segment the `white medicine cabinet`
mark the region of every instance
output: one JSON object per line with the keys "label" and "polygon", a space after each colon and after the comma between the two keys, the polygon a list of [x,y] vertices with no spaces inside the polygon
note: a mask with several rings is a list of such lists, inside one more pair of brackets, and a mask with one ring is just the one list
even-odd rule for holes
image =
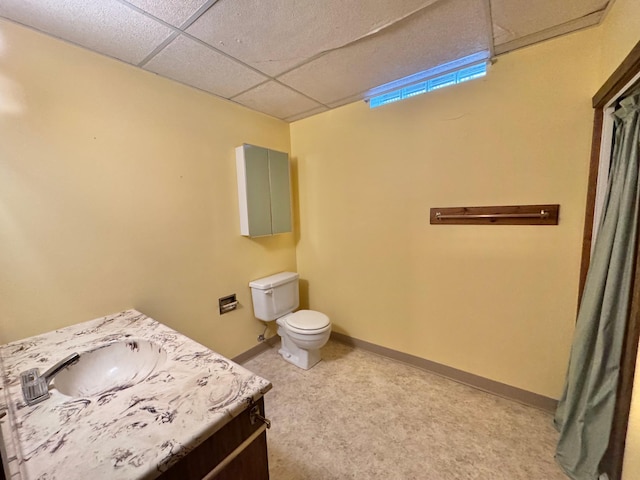
{"label": "white medicine cabinet", "polygon": [[248,144],[244,144],[236,148],[236,158],[241,234],[245,236],[256,237],[291,232],[292,228],[290,175],[288,154],[265,148]]}

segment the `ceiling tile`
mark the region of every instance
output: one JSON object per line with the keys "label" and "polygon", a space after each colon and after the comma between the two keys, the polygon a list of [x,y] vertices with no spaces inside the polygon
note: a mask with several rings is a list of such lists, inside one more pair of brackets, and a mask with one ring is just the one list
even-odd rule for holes
{"label": "ceiling tile", "polygon": [[274,81],[270,81],[233,98],[233,100],[255,110],[283,119],[321,106],[320,104]]}
{"label": "ceiling tile", "polygon": [[7,18],[32,27],[54,36],[133,64],[140,62],[172,33],[171,29],[130,8],[114,0],[88,1],[82,0],[1,0],[0,5],[0,15]]}
{"label": "ceiling tile", "polygon": [[533,2],[529,0],[491,0],[491,11],[493,20],[495,45],[498,45],[577,19],[602,10],[607,6],[609,0],[537,0]]}
{"label": "ceiling tile", "polygon": [[333,51],[278,78],[283,83],[289,85],[324,104],[339,103],[343,99],[353,96],[380,85],[489,48],[491,40],[488,36],[488,18],[483,3],[476,0],[452,0],[437,3],[400,23],[345,48]]}
{"label": "ceiling tile", "polygon": [[187,29],[188,33],[269,75],[275,76],[323,52],[339,48],[349,43],[433,3],[438,0],[366,0],[366,7],[360,2],[346,2],[342,0],[324,0],[320,2],[292,0],[275,0],[259,2],[252,0],[223,1],[215,4]]}
{"label": "ceiling tile", "polygon": [[190,38],[180,35],[146,64],[145,69],[223,97],[229,98],[266,80],[266,77]]}
{"label": "ceiling tile", "polygon": [[170,24],[179,27],[203,6],[209,0],[191,0],[169,1],[147,0],[128,0],[129,3]]}

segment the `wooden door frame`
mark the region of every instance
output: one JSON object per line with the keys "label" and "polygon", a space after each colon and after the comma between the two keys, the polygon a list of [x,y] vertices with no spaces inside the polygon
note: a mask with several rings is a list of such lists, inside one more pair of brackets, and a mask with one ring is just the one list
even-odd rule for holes
{"label": "wooden door frame", "polygon": [[[640,331],[640,268],[637,268],[640,263],[640,242],[637,242],[633,269],[632,299],[627,316],[625,338],[622,351],[619,379],[615,410],[609,445],[601,464],[603,471],[607,472],[612,480],[621,480],[624,454],[629,417]],[[592,104],[594,111],[593,131],[583,238],[579,291],[580,298],[583,291],[590,259],[597,182],[605,107],[640,71],[640,42],[638,42],[629,54],[593,97]]]}

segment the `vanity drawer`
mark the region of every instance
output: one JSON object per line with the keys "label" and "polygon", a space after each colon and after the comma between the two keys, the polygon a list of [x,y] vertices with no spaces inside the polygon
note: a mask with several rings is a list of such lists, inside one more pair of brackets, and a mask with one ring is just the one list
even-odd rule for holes
{"label": "vanity drawer", "polygon": [[[158,478],[162,480],[199,480],[205,477],[222,461],[249,437],[263,426],[262,422],[257,421],[252,425],[250,419],[250,406],[245,411],[232,420],[176,464]],[[264,431],[251,443],[215,477],[215,480],[269,480],[266,431]],[[254,404],[258,406],[260,412],[264,413],[264,399],[262,398]]]}

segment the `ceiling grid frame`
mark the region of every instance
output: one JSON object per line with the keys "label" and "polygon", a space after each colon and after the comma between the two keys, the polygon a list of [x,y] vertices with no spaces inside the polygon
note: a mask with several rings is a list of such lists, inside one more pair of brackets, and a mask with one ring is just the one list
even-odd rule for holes
{"label": "ceiling grid frame", "polygon": [[[528,0],[365,0],[346,5],[339,0],[329,0],[321,5],[302,3],[291,0],[274,0],[257,5],[250,0],[192,0],[176,3],[171,0],[104,0],[88,9],[82,0],[2,0],[0,16],[68,42],[151,72],[154,65],[166,64],[165,73],[156,73],[183,84],[290,122],[363,99],[372,86],[385,84],[393,74],[402,77],[435,67],[434,62],[450,61],[485,47],[491,59],[517,49],[601,23],[615,0],[541,0],[534,5]],[[439,28],[444,32],[436,41],[425,41],[429,36],[414,33]],[[181,48],[191,51],[190,58],[172,57]],[[444,11],[456,11],[457,15],[435,19]],[[481,28],[470,17],[484,16]],[[398,46],[404,47],[400,56],[389,54]],[[412,42],[402,42],[403,35],[415,35]],[[266,38],[258,38],[254,31],[267,32]],[[197,52],[201,48],[212,53],[201,57]],[[361,57],[381,53],[382,59]],[[374,61],[384,62],[384,68],[372,65]]]}

